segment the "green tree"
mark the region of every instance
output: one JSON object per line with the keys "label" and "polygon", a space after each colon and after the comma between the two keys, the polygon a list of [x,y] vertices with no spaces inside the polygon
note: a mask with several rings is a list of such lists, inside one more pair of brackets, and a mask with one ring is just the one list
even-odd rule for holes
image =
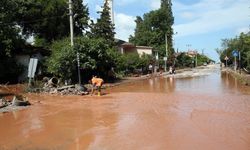
{"label": "green tree", "polygon": [[168,46],[168,50],[167,55],[168,53],[168,59],[173,58],[174,51],[173,47],[172,40],[173,31],[172,26],[174,22],[174,18],[172,12],[172,5],[171,0],[162,0],[160,9],[152,11],[148,13],[144,14],[143,18],[139,17],[137,17],[135,21],[136,23],[136,27],[135,31],[134,36],[130,36],[129,41],[136,45],[152,46],[154,49],[158,50],[160,57],[162,57],[166,56],[165,36],[166,37],[167,35]]}
{"label": "green tree", "polygon": [[246,69],[250,70],[250,32],[249,32],[245,34],[243,33],[241,33],[238,39],[238,50],[241,52],[242,66],[248,68]]}
{"label": "green tree", "polygon": [[[103,39],[99,38],[99,39],[84,37],[77,37],[75,40],[74,48],[73,48],[69,45],[69,41],[70,42],[68,38],[61,40],[53,42],[51,49],[52,49],[52,53],[51,57],[47,60],[48,70],[49,72],[64,79],[69,79],[70,77],[73,81],[76,80],[77,67],[76,52],[78,51],[79,52],[80,62],[80,66],[82,74],[84,75],[89,74],[87,75],[96,74],[97,72],[98,75],[103,77],[107,77],[108,72],[114,64],[112,57],[109,55],[109,51],[111,51],[109,46]],[[85,77],[87,76],[82,76]]]}
{"label": "green tree", "polygon": [[187,55],[185,54],[187,53],[181,53],[181,54],[177,56],[177,60],[176,65],[178,67],[193,67],[194,66],[193,62],[194,64],[194,59],[191,57]]}
{"label": "green tree", "polygon": [[[69,35],[69,24],[68,7],[67,0],[24,0],[1,0],[0,4],[0,62],[0,81],[8,81],[7,77],[13,77],[18,75],[21,71],[20,66],[16,63],[15,56],[16,53],[21,50],[24,50],[27,44],[25,40],[32,35],[35,37],[35,44],[38,46],[49,47],[50,43],[55,40],[60,39]],[[75,35],[82,35],[84,31],[88,26],[88,8],[82,4],[82,0],[73,0],[74,24],[74,31]],[[71,54],[70,49],[65,48],[65,53]]]}
{"label": "green tree", "polygon": [[112,24],[110,13],[110,9],[106,0],[103,7],[102,6],[103,10],[101,12],[97,12],[100,14],[100,17],[95,24],[92,21],[91,33],[91,37],[96,38],[101,38],[105,39],[110,46],[111,47],[113,47],[115,45],[114,38],[115,33],[114,30],[114,24]]}
{"label": "green tree", "polygon": [[197,65],[200,66],[204,64],[209,64],[211,62],[215,62],[208,57],[204,55],[200,54],[198,54],[197,57]]}
{"label": "green tree", "polygon": [[228,65],[230,65],[234,62],[234,58],[232,54],[233,49],[234,50],[238,50],[241,54],[241,61],[242,67],[244,67],[250,70],[250,59],[249,61],[250,55],[250,32],[246,33],[241,33],[240,36],[234,38],[228,39],[223,39],[221,45],[221,49],[217,49],[220,55],[220,58],[221,62],[225,63],[224,57],[225,59],[226,55],[229,59],[228,62]]}
{"label": "green tree", "polygon": [[151,55],[144,54],[140,56],[138,54],[134,53],[127,53],[129,54],[124,54],[117,57],[117,60],[116,65],[118,74],[125,74],[134,73],[136,69],[137,70],[141,70],[142,72],[143,73],[147,71],[148,69],[149,64],[151,63],[153,59]]}
{"label": "green tree", "polygon": [[164,18],[162,24],[161,22],[161,27],[165,32],[166,37],[167,35],[168,54],[167,54],[169,59],[173,61],[173,59],[172,59],[175,52],[174,53],[173,42],[173,29],[172,27],[174,23],[174,19],[172,11],[172,4],[171,0],[161,0],[161,9],[159,11],[159,16],[162,16]]}
{"label": "green tree", "polygon": [[76,51],[71,47],[69,43],[70,43],[69,38],[61,40],[55,41],[54,41],[51,46],[52,53],[48,60],[47,59],[48,72],[49,72],[55,75],[64,79],[69,79],[73,77],[74,72],[76,72]]}
{"label": "green tree", "polygon": [[[27,1],[19,0],[15,1],[18,6],[16,20],[22,28],[22,33],[28,36],[33,35],[38,42],[39,47],[42,44],[50,43],[54,40],[61,39],[69,35],[69,25],[68,4],[66,0],[25,0]],[[74,35],[82,35],[84,30],[88,27],[89,15],[87,6],[83,5],[83,0],[73,0],[74,30]]]}
{"label": "green tree", "polygon": [[23,48],[25,44],[25,40],[23,40],[22,36],[19,34],[21,30],[20,29],[14,21],[15,19],[16,11],[18,7],[13,0],[1,0],[0,3],[0,73],[0,83],[5,83],[8,81],[14,81],[16,78],[17,74],[19,74],[22,70],[22,66],[18,65],[15,59],[14,54],[19,50]]}
{"label": "green tree", "polygon": [[21,35],[19,34],[21,31],[21,29],[19,28],[17,23],[15,23],[16,12],[14,11],[19,8],[18,7],[15,2],[16,1],[10,0],[4,0],[0,1],[0,44],[0,56],[9,56],[9,57],[13,54],[13,50],[18,49],[18,48],[23,46],[25,41],[23,40]]}

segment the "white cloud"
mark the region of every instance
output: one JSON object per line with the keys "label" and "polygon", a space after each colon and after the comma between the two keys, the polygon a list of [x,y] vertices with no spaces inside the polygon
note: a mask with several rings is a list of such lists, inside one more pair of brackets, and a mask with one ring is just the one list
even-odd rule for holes
{"label": "white cloud", "polygon": [[158,9],[159,7],[160,9],[160,0],[152,0],[150,4],[150,7],[154,10]]}
{"label": "white cloud", "polygon": [[176,12],[176,16],[181,16],[186,17],[182,14],[186,12],[191,12],[194,14],[191,16],[197,18],[189,22],[175,25],[174,28],[178,33],[178,36],[185,36],[213,32],[218,31],[224,29],[236,28],[242,26],[248,22],[249,22],[249,17],[246,15],[250,12],[249,11],[248,5],[245,4],[249,1],[247,0],[240,0],[236,2],[232,0],[219,0],[221,1],[213,0],[203,0],[198,3],[191,5],[184,5],[178,2],[174,3]]}
{"label": "white cloud", "polygon": [[96,5],[95,7],[95,11],[98,12],[102,11],[103,9],[100,5]]}
{"label": "white cloud", "polygon": [[113,2],[118,2],[117,5],[125,5],[136,2],[136,0],[118,0],[120,1],[115,1]]}
{"label": "white cloud", "polygon": [[195,14],[191,12],[184,12],[180,14],[181,17],[185,19],[191,19],[195,18],[196,14]]}
{"label": "white cloud", "polygon": [[134,21],[136,18],[132,16],[127,15],[122,13],[117,13],[119,14],[115,14],[115,18],[116,38],[122,39],[123,40],[128,41],[129,35],[133,33],[136,25],[135,21]]}
{"label": "white cloud", "polygon": [[95,4],[99,2],[99,0],[83,0],[83,3],[86,4]]}
{"label": "white cloud", "polygon": [[243,33],[247,33],[250,32],[250,26],[248,27],[242,27],[237,29],[236,32],[237,35],[243,32]]}

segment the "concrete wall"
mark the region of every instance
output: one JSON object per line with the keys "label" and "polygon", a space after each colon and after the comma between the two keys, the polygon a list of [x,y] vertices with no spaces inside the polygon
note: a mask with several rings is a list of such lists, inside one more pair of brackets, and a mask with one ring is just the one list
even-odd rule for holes
{"label": "concrete wall", "polygon": [[144,47],[136,47],[137,52],[140,56],[144,54],[143,53],[150,55],[152,55],[153,51],[152,53],[152,48]]}
{"label": "concrete wall", "polygon": [[149,55],[153,55],[153,51],[151,47],[141,46],[135,46],[131,45],[133,46],[129,45],[131,46],[120,46],[118,47],[118,51],[122,54],[136,53],[140,55],[141,57],[143,54],[144,53]]}

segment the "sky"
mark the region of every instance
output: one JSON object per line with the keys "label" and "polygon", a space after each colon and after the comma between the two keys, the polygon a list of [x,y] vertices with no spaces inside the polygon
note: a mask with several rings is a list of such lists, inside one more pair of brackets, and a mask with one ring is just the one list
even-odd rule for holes
{"label": "sky", "polygon": [[[190,49],[196,50],[208,56],[217,62],[219,59],[218,55],[215,51],[216,48],[221,48],[221,39],[230,38],[234,38],[242,32],[246,32],[250,31],[250,0],[172,0],[173,5],[172,7],[175,20],[173,27],[175,35],[174,36],[174,47],[180,51],[186,51]],[[113,0],[115,21],[115,28],[116,33],[115,37],[123,40],[128,41],[129,36],[134,34],[134,30],[136,25],[134,21],[137,16],[143,16],[144,13],[148,13],[149,11],[158,9],[160,6],[160,0]],[[104,0],[84,0],[84,4],[88,6],[91,19],[96,20],[99,16],[96,11],[100,11]]]}

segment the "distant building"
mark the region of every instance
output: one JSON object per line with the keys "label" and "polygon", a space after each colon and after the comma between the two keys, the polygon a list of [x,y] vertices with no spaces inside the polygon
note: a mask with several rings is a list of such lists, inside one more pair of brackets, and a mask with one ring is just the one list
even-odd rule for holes
{"label": "distant building", "polygon": [[140,55],[138,56],[142,56],[144,54],[153,55],[153,49],[152,47],[144,46],[137,46],[133,44],[122,40],[116,39],[116,43],[118,50],[121,54],[136,53]]}
{"label": "distant building", "polygon": [[195,50],[188,50],[188,52],[186,54],[191,57],[194,57],[199,53]]}

